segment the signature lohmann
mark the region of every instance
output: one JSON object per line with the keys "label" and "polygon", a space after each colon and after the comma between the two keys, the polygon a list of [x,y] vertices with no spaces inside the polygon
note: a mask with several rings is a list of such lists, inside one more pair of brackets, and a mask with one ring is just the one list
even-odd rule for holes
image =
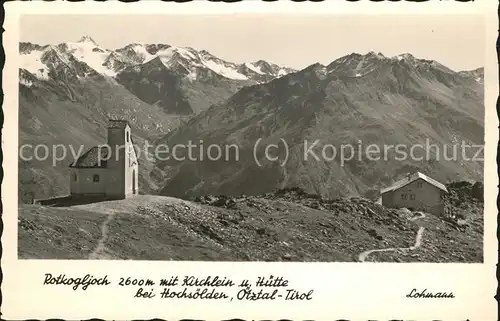
{"label": "signature lohmann", "polygon": [[453,292],[433,292],[426,290],[428,289],[419,290],[415,288],[414,288],[405,296],[408,298],[455,298],[455,296]]}

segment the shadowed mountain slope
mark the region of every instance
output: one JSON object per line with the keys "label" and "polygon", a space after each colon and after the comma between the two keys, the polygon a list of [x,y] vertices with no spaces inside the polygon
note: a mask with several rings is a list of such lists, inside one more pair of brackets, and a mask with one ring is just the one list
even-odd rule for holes
{"label": "shadowed mountain slope", "polygon": [[[471,72],[455,72],[435,61],[418,59],[409,54],[389,58],[372,52],[365,55],[353,54],[337,59],[327,66],[316,64],[298,72],[289,74],[265,84],[245,87],[223,103],[214,105],[156,142],[172,147],[178,144],[187,145],[190,140],[197,146],[194,160],[179,161],[172,158],[157,162],[157,167],[169,173],[160,194],[181,197],[190,197],[207,194],[237,195],[241,193],[256,195],[285,187],[300,187],[308,191],[331,197],[364,195],[391,183],[409,171],[418,170],[442,182],[461,179],[482,179],[483,164],[480,158],[471,160],[482,149],[462,146],[482,145],[484,141],[484,126],[483,85],[478,76],[482,69]],[[223,157],[215,161],[205,156],[201,161],[198,150],[201,140],[206,149],[211,143],[221,147]],[[271,156],[278,156],[279,161],[271,161],[265,156],[264,147],[277,143],[280,147],[271,149]],[[239,146],[239,161],[234,153],[224,158],[227,146],[233,144]],[[187,155],[187,149],[180,149],[176,159]],[[260,148],[256,152],[257,162],[254,158],[254,146],[258,140]],[[286,156],[283,139],[289,148]]]}

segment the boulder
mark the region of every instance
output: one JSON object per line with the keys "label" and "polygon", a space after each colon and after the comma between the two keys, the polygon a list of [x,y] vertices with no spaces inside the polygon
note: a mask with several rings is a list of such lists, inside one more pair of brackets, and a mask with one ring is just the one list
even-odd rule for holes
{"label": "boulder", "polygon": [[484,201],[484,187],[482,183],[481,182],[477,182],[472,186],[471,193],[472,197],[482,202]]}
{"label": "boulder", "polygon": [[398,215],[403,216],[411,216],[412,214],[412,213],[409,209],[405,208],[401,208],[397,210]]}

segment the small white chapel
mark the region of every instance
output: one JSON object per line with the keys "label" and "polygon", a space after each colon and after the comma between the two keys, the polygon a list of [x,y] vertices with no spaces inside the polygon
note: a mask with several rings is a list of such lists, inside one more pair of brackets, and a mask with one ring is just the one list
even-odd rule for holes
{"label": "small white chapel", "polygon": [[138,161],[131,134],[131,128],[127,120],[109,120],[107,132],[107,145],[103,145],[95,146],[90,149],[70,165],[70,191],[72,196],[100,196],[110,199],[124,199],[138,194]]}

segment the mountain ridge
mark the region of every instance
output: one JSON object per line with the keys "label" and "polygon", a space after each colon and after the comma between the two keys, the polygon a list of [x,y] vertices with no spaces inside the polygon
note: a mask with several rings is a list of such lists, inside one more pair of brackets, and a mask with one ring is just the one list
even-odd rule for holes
{"label": "mountain ridge", "polygon": [[[315,193],[331,197],[362,195],[382,184],[387,184],[406,171],[418,168],[444,181],[459,178],[482,179],[482,163],[460,161],[437,160],[434,154],[424,162],[413,160],[397,161],[393,155],[388,165],[367,160],[352,160],[341,166],[338,161],[305,162],[301,160],[303,152],[299,142],[305,140],[312,142],[318,139],[338,147],[344,144],[356,145],[359,139],[365,144],[400,145],[410,146],[425,143],[427,139],[432,143],[444,146],[462,141],[471,144],[482,144],[484,140],[484,91],[482,82],[470,75],[454,71],[435,61],[404,55],[389,58],[371,53],[365,55],[352,54],[336,59],[327,66],[316,63],[304,69],[262,84],[245,87],[222,103],[214,105],[160,139],[156,144],[183,145],[189,140],[224,145],[235,143],[240,147],[240,162],[207,161],[193,162],[161,161],[156,165],[170,172],[160,194],[179,197],[193,197],[208,193],[228,195],[265,193],[276,188],[299,187]],[[260,138],[264,144],[273,144],[284,138],[290,145],[290,160],[284,168],[275,163],[264,161],[262,153],[256,155],[264,166],[257,166],[252,155],[252,145]],[[285,157],[281,149],[278,156]]]}
{"label": "mountain ridge", "polygon": [[[217,57],[205,50],[197,50],[190,47],[181,47],[165,44],[132,43],[116,49],[112,50],[101,47],[90,36],[83,36],[78,42],[66,42],[55,45],[41,45],[28,42],[20,42],[19,48],[21,56],[30,54],[37,51],[43,51],[49,47],[57,47],[72,55],[77,59],[88,64],[93,69],[102,74],[113,77],[126,66],[139,65],[147,62],[159,56],[166,66],[178,64],[185,64],[186,72],[182,75],[197,79],[196,75],[191,73],[197,68],[209,69],[229,79],[259,82],[267,81],[272,78],[294,71],[294,69],[261,60],[254,62],[233,63]],[[112,59],[118,61],[120,66],[104,66],[105,61]],[[24,69],[32,73],[37,74],[35,67],[25,65]],[[41,61],[39,57],[32,57],[37,62]]]}

